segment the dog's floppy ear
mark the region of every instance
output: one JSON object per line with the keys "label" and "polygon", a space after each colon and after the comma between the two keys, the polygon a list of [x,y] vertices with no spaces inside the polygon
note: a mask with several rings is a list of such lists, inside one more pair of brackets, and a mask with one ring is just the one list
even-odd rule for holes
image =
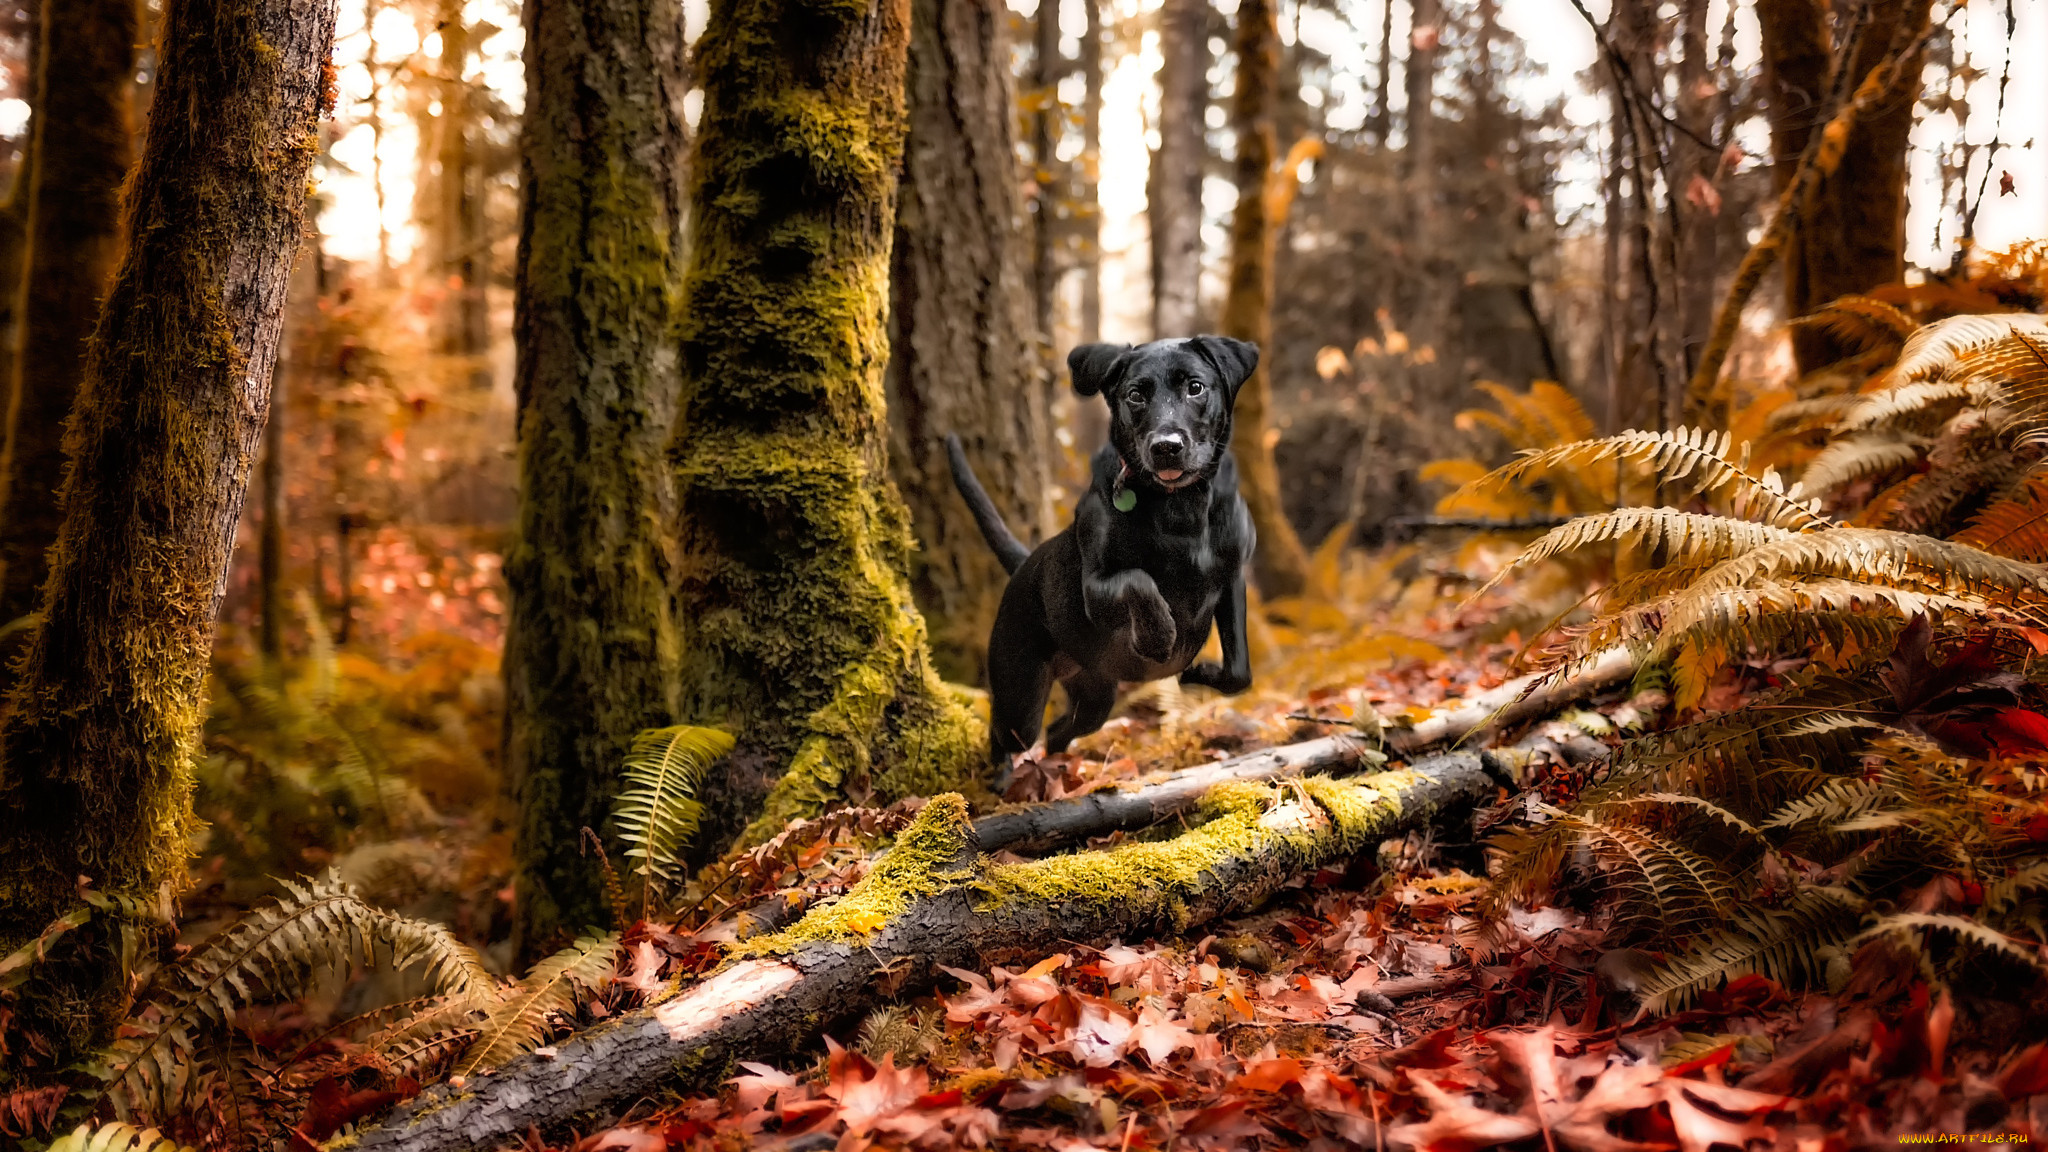
{"label": "dog's floppy ear", "polygon": [[1073,389],[1079,396],[1097,395],[1110,381],[1118,360],[1131,349],[1129,344],[1096,343],[1075,346],[1067,357]]}
{"label": "dog's floppy ear", "polygon": [[1252,373],[1258,364],[1260,353],[1257,345],[1232,338],[1214,335],[1203,335],[1190,338],[1189,345],[1213,364],[1225,378],[1234,396],[1236,391]]}

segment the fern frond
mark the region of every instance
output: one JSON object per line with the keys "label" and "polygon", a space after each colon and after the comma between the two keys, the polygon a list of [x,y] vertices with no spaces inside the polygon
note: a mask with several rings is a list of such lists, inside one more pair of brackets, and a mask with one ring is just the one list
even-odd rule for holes
{"label": "fern frond", "polygon": [[1880,919],[1853,938],[1852,943],[1859,943],[1881,936],[1890,936],[1918,944],[1921,934],[1940,933],[1951,936],[1964,943],[2027,966],[2039,973],[2048,974],[2048,965],[2035,950],[2027,947],[1975,920],[1953,915],[1925,913],[1896,913]]}
{"label": "fern frond", "polygon": [[1823,965],[1813,953],[1828,946],[1839,947],[1851,938],[1865,906],[1862,898],[1844,889],[1816,887],[1803,890],[1782,909],[1745,908],[1738,911],[1729,925],[1686,951],[1668,957],[1655,965],[1637,991],[1646,1010],[1660,1014],[1685,1007],[1702,991],[1739,976],[1757,973],[1788,987],[1808,982],[1820,975]]}
{"label": "fern frond", "polygon": [[580,937],[575,944],[537,963],[512,997],[492,1009],[478,1041],[465,1058],[460,1072],[466,1076],[479,1069],[500,1067],[513,1058],[540,1045],[551,1029],[550,1016],[574,1008],[579,991],[595,991],[614,976],[620,935],[614,932]]}
{"label": "fern frond", "polygon": [[1884,380],[1890,386],[1922,380],[1938,379],[1967,382],[1979,380],[2016,381],[2034,379],[2033,373],[2048,364],[2039,358],[2038,342],[2048,339],[2048,318],[2026,313],[1955,316],[1920,327],[1906,342],[1897,361]]}
{"label": "fern frond", "polygon": [[2013,874],[1986,885],[1981,906],[1981,915],[1994,918],[2001,916],[2019,903],[2025,892],[2048,890],[2048,861],[2036,861],[2021,868]]}
{"label": "fern frond", "polygon": [[1699,812],[1742,834],[1754,837],[1760,835],[1759,828],[1735,813],[1704,797],[1694,795],[1660,791],[1651,791],[1616,798],[1599,803],[1592,808],[1599,818],[1606,820],[1632,808],[1644,806],[1676,808]]}
{"label": "fern frond", "polygon": [[1610,879],[1623,898],[1622,919],[1643,928],[1680,936],[1705,928],[1724,917],[1737,903],[1732,878],[1718,865],[1672,838],[1645,829],[1598,820],[1556,809],[1545,810],[1553,821],[1573,828],[1609,869]]}
{"label": "fern frond", "polygon": [[644,731],[636,735],[622,767],[624,789],[613,805],[613,816],[619,837],[627,846],[626,857],[639,861],[633,870],[646,880],[676,881],[680,871],[679,857],[698,827],[704,809],[694,797],[708,767],[733,748],[734,735],[714,728],[678,725]]}
{"label": "fern frond", "polygon": [[1831,523],[1810,506],[1790,496],[1774,472],[1754,477],[1727,455],[1732,447],[1727,437],[1695,428],[1659,433],[1637,431],[1530,452],[1462,489],[1458,496],[1479,496],[1494,488],[1518,489],[1539,473],[1562,469],[1582,472],[1598,466],[1620,463],[1635,466],[1665,482],[1723,502],[1734,516],[1797,532]]}
{"label": "fern frond", "polygon": [[1901,348],[1921,326],[1897,306],[1867,296],[1849,295],[1835,300],[1812,313],[1791,321],[1795,326],[1808,327],[1824,332],[1846,346],[1858,349]]}
{"label": "fern frond", "polygon": [[492,998],[495,982],[475,955],[440,925],[396,916],[362,902],[352,888],[331,874],[303,885],[285,880],[286,893],[272,907],[254,910],[174,968],[168,976],[170,987],[158,997],[160,1014],[107,1049],[94,1071],[106,1084],[123,1119],[136,1107],[159,1114],[169,1111],[189,1081],[189,1069],[180,1066],[192,1053],[194,1028],[223,1025],[239,1007],[301,995],[313,973],[373,962],[382,949],[398,968],[418,967],[442,994],[477,1002]]}
{"label": "fern frond", "polygon": [[1473,596],[1476,601],[1516,573],[1557,556],[1615,540],[1636,552],[1658,552],[1667,564],[1691,565],[1723,560],[1795,534],[1789,530],[1751,521],[1661,508],[1626,508],[1576,518],[1552,530],[1528,546]]}
{"label": "fern frond", "polygon": [[1839,439],[1827,446],[1808,464],[1794,490],[1795,495],[1826,493],[1858,480],[1890,473],[1917,463],[1925,446],[1916,440],[1867,435]]}
{"label": "fern frond", "polygon": [[1878,784],[1854,778],[1830,780],[1814,791],[1784,804],[1759,826],[1764,829],[1791,829],[1803,824],[1821,822],[1832,826],[1864,816],[1892,800],[1892,793]]}
{"label": "fern frond", "polygon": [[1942,379],[1911,382],[1854,397],[1835,426],[1835,430],[1844,433],[1857,433],[1894,425],[1909,424],[1924,427],[1937,423],[1973,397],[1971,385]]}
{"label": "fern frond", "polygon": [[1766,581],[1816,581],[1830,579],[1954,597],[1974,597],[2002,607],[2042,603],[2048,596],[2048,574],[2038,567],[1951,542],[1910,533],[1882,529],[1837,527],[1789,536],[1765,544],[1719,564],[1676,600],[1672,613],[1675,622],[1695,611],[1689,600],[1705,601],[1722,592],[1759,587]]}
{"label": "fern frond", "polygon": [[114,1122],[98,1125],[83,1124],[52,1142],[45,1152],[195,1152],[190,1148],[178,1145],[155,1128],[139,1129],[125,1123]]}
{"label": "fern frond", "polygon": [[2017,494],[1982,509],[1965,529],[1952,538],[1957,543],[1998,555],[2032,563],[2048,562],[2048,470],[2037,470],[2026,475]]}

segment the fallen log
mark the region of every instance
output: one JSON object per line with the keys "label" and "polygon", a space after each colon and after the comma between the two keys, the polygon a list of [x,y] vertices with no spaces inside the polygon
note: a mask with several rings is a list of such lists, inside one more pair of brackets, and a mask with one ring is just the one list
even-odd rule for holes
{"label": "fallen log", "polygon": [[812,1042],[823,1030],[877,1003],[934,981],[941,965],[964,967],[1005,955],[1037,957],[1067,942],[1175,933],[1260,903],[1293,877],[1343,861],[1385,839],[1451,816],[1493,796],[1496,785],[1486,754],[1462,752],[1356,782],[1309,777],[1285,789],[1241,781],[1212,784],[1196,815],[1201,823],[1178,837],[1013,864],[996,864],[983,855],[963,798],[950,794],[929,802],[871,873],[841,900],[815,908],[791,930],[744,944],[731,964],[665,1003],[626,1014],[465,1083],[436,1086],[348,1142],[351,1149],[419,1152],[487,1148],[666,1087],[715,1084],[738,1060],[771,1058]]}

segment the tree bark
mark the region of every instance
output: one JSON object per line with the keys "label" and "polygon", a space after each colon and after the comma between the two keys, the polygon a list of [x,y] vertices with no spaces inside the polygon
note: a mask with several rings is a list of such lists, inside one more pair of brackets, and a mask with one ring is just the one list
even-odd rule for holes
{"label": "tree bark", "polygon": [[[126,192],[124,220],[128,244],[87,352],[78,400],[64,443],[72,463],[59,494],[64,514],[32,636],[0,730],[0,950],[11,949],[77,902],[78,877],[89,874],[96,890],[154,906],[181,883],[191,822],[189,766],[199,732],[209,657],[237,523],[262,434],[293,253],[298,249],[317,124],[331,95],[324,69],[333,38],[334,6],[302,0],[167,0],[163,8],[159,72],[143,155]],[[39,968],[16,1022],[73,1048],[104,1038],[125,1007],[118,932],[97,924],[82,955]]]}
{"label": "tree bark", "polygon": [[1083,0],[1086,27],[1081,43],[1079,65],[1084,81],[1083,132],[1079,202],[1081,291],[1079,324],[1081,344],[1101,342],[1102,298],[1101,220],[1099,191],[1101,118],[1103,106],[1102,0]]}
{"label": "tree bark", "polygon": [[1051,521],[1049,461],[1054,457],[1044,400],[1047,391],[1032,324],[1022,248],[1008,39],[1004,13],[982,0],[914,0],[908,70],[908,130],[892,256],[889,391],[891,473],[910,510],[919,550],[912,567],[914,598],[928,620],[935,666],[951,681],[981,683],[988,635],[1006,578],[952,484],[944,443],[947,432],[960,435],[984,485],[1007,520],[1026,538],[1049,536]]}
{"label": "tree bark", "polygon": [[[1697,365],[1711,331],[1719,265],[1716,188],[1721,158],[1705,142],[1715,139],[1715,87],[1707,58],[1708,0],[1685,0],[1681,12],[1677,118],[1692,133],[1669,132],[1676,176],[1683,186],[1673,198],[1678,226],[1677,321],[1680,362],[1688,379]],[[1681,404],[1666,413],[1666,426],[1677,427],[1706,415],[1704,405]],[[1686,398],[1686,390],[1674,390],[1677,397]]]}
{"label": "tree bark", "polygon": [[[1790,180],[1818,119],[1827,115],[1826,92],[1845,68],[1852,85],[1892,54],[1906,52],[1896,71],[1898,82],[1856,120],[1839,163],[1801,207],[1786,263],[1787,314],[1802,316],[1832,300],[1899,280],[1903,274],[1906,150],[1926,47],[1920,37],[1931,6],[1924,0],[1871,4],[1867,23],[1847,59],[1834,59],[1830,46],[1827,9],[1817,0],[1761,0],[1758,6],[1771,123],[1774,174],[1779,190]],[[1834,359],[1837,351],[1826,333],[1804,327],[1794,331],[1794,353],[1803,372]]]}
{"label": "tree bark", "polygon": [[1033,206],[1032,257],[1032,293],[1034,324],[1049,354],[1055,335],[1058,284],[1062,273],[1059,256],[1065,174],[1056,152],[1065,121],[1057,87],[1066,70],[1060,50],[1060,0],[1041,0],[1033,20],[1034,44],[1030,105]]}
{"label": "tree bark", "polygon": [[[59,533],[62,514],[55,496],[65,467],[64,426],[79,390],[85,350],[100,301],[120,253],[120,186],[130,162],[130,97],[139,24],[136,0],[44,0],[40,35],[33,166],[26,189],[21,277],[6,284],[21,333],[11,371],[4,444],[0,451],[0,625],[32,613],[48,569],[48,550]],[[0,691],[12,680],[14,661],[29,633],[21,629],[0,642]]]}
{"label": "tree bark", "polygon": [[1275,251],[1292,189],[1274,196],[1276,179],[1295,180],[1294,172],[1275,173],[1277,154],[1275,119],[1279,80],[1279,36],[1273,0],[1241,0],[1237,15],[1237,78],[1232,110],[1237,139],[1235,176],[1238,196],[1232,219],[1229,279],[1221,324],[1222,334],[1260,346],[1260,364],[1237,395],[1232,443],[1243,493],[1258,537],[1252,568],[1261,594],[1269,599],[1298,595],[1307,588],[1308,556],[1284,510],[1273,448],[1279,435],[1268,419]]}
{"label": "tree bark", "polygon": [[1365,127],[1377,146],[1383,150],[1388,148],[1392,122],[1391,101],[1393,66],[1393,16],[1396,0],[1382,0],[1380,36],[1374,81],[1372,108],[1367,117]]}
{"label": "tree bark", "polygon": [[1147,220],[1151,238],[1152,330],[1155,339],[1186,336],[1198,333],[1201,262],[1202,185],[1207,154],[1205,118],[1209,104],[1208,0],[1164,0],[1160,13],[1161,46],[1159,144],[1152,154],[1148,182]]}
{"label": "tree bark", "polygon": [[506,653],[507,761],[521,811],[515,839],[515,940],[523,956],[548,950],[558,937],[610,919],[599,868],[581,851],[581,829],[606,830],[623,759],[636,732],[677,720],[681,637],[672,588],[677,572],[674,478],[665,455],[678,409],[682,376],[673,332],[682,278],[681,164],[686,144],[683,13],[665,0],[532,0],[525,6],[528,109],[522,136],[522,205],[515,328],[519,499],[516,539],[505,564],[511,611]]}
{"label": "tree bark", "polygon": [[1434,174],[1433,92],[1437,59],[1444,15],[1440,0],[1411,0],[1410,43],[1403,74],[1406,104],[1405,119],[1404,169],[1409,178],[1427,177]]}
{"label": "tree bark", "polygon": [[435,218],[436,259],[446,294],[441,307],[440,352],[461,361],[460,375],[474,387],[489,387],[491,374],[483,359],[488,352],[489,336],[485,284],[488,256],[469,134],[473,116],[466,70],[470,47],[463,0],[441,0],[437,23],[441,39],[438,92],[441,110],[434,124],[437,203]]}
{"label": "tree bark", "polygon": [[982,768],[986,734],[965,693],[938,680],[911,592],[909,514],[887,473],[882,374],[887,358],[884,311],[903,131],[909,0],[868,0],[835,6],[829,19],[801,0],[721,0],[696,48],[705,101],[692,176],[695,192],[682,338],[684,385],[675,448],[684,557],[679,609],[686,631],[681,679],[683,719],[730,726],[739,742],[700,795],[707,809],[699,852],[719,851],[741,828],[754,840],[853,791],[932,795]]}
{"label": "tree bark", "polygon": [[1341,862],[1387,837],[1443,821],[1492,796],[1497,785],[1474,755],[1438,757],[1433,772],[1403,771],[1355,781],[1304,780],[1297,795],[1246,783],[1211,790],[1205,823],[1171,841],[1130,845],[1015,865],[988,863],[958,795],[935,798],[844,903],[893,892],[906,893],[902,906],[866,935],[829,932],[834,906],[820,908],[784,935],[749,943],[752,954],[664,1004],[634,1012],[560,1042],[549,1057],[526,1056],[459,1089],[431,1088],[352,1144],[360,1152],[432,1152],[479,1147],[667,1086],[715,1084],[738,1060],[774,1058],[887,996],[901,995],[936,981],[942,966],[961,967],[1024,953],[1039,956],[1049,941],[1134,939],[1162,931],[1181,932],[1225,914],[1257,906],[1294,877]]}

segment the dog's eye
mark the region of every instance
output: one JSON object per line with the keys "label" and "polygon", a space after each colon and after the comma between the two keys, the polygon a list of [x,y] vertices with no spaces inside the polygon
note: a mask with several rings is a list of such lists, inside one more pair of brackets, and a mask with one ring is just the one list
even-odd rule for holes
{"label": "dog's eye", "polygon": [[1197,379],[1188,379],[1185,384],[1185,395],[1190,398],[1195,398],[1201,396],[1205,390],[1203,382]]}

